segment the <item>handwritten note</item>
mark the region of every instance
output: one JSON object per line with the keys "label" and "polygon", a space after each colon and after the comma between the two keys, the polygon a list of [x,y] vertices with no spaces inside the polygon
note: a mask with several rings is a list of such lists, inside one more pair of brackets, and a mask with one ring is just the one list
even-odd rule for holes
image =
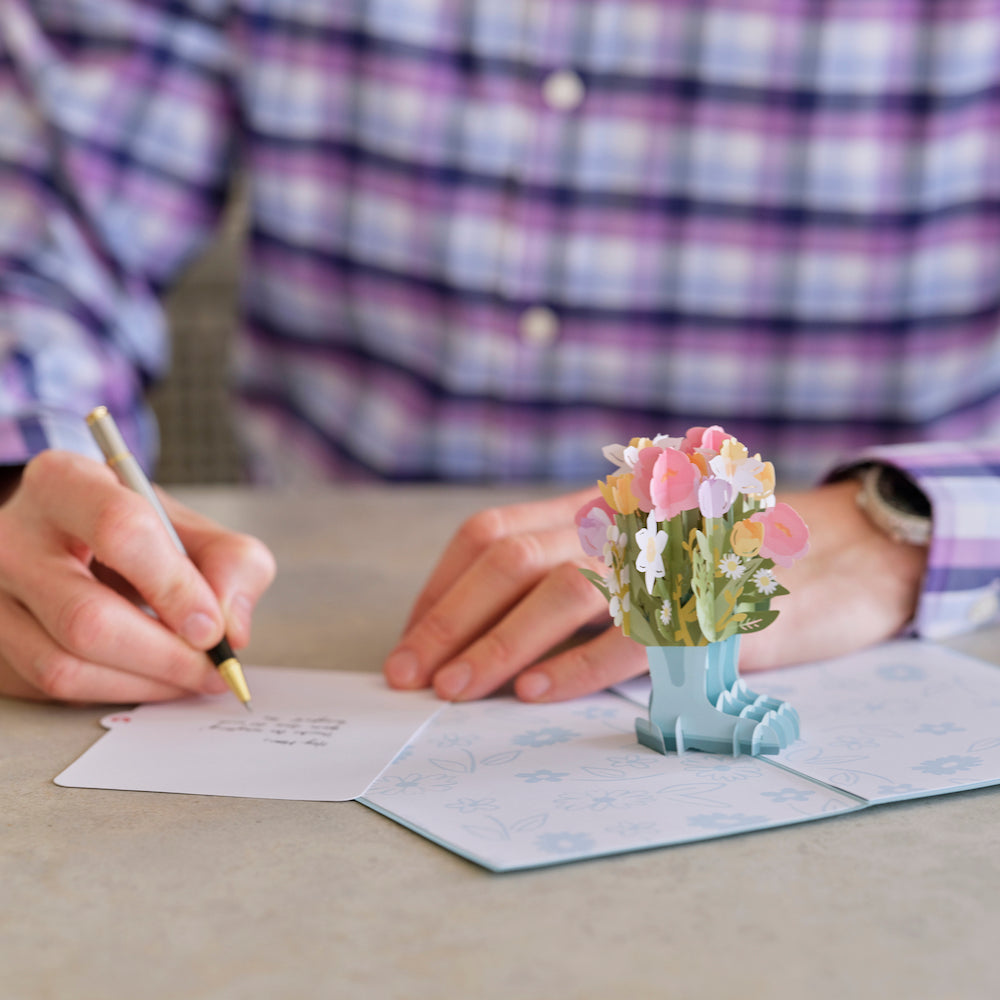
{"label": "handwritten note", "polygon": [[251,667],[246,671],[253,695],[254,712],[250,714],[228,694],[143,706],[131,712],[118,712],[101,720],[110,732],[55,779],[57,784],[69,786],[304,800],[336,801],[357,798],[407,741],[442,705],[427,692],[404,693],[389,690],[378,674]]}
{"label": "handwritten note", "polygon": [[236,734],[245,734],[260,742],[288,746],[302,745],[325,748],[335,733],[346,723],[346,719],[335,719],[322,716],[314,717],[295,716],[285,719],[277,715],[269,714],[258,718],[248,719],[222,719],[208,727],[209,731]]}

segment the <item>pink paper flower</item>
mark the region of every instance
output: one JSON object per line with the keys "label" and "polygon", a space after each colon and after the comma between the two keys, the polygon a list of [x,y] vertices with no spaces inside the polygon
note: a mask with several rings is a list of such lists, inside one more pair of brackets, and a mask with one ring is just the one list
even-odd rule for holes
{"label": "pink paper flower", "polygon": [[590,556],[601,556],[607,537],[607,529],[616,522],[614,512],[602,498],[595,498],[586,503],[575,515],[575,522],[577,526],[580,543],[585,553]]}
{"label": "pink paper flower", "polygon": [[687,455],[676,449],[665,448],[654,464],[650,485],[650,493],[653,506],[653,512],[657,521],[669,520],[682,511],[696,508],[698,504],[698,489],[702,476],[700,471]]}
{"label": "pink paper flower", "polygon": [[638,502],[638,508],[645,512],[649,512],[654,506],[650,490],[651,481],[655,464],[659,457],[664,452],[661,447],[648,446],[639,451],[634,467],[631,490]]}
{"label": "pink paper flower", "polygon": [[719,425],[712,425],[708,427],[694,426],[689,428],[679,449],[688,454],[696,450],[701,449],[718,454],[724,442],[733,437]]}
{"label": "pink paper flower", "polygon": [[689,428],[680,446],[680,450],[689,455],[693,453],[697,448],[701,446],[701,442],[706,430],[704,426],[695,426]]}
{"label": "pink paper flower", "polygon": [[808,551],[808,528],[795,510],[786,503],[778,502],[771,508],[751,515],[749,521],[764,524],[764,535],[759,554],[783,566],[789,566]]}

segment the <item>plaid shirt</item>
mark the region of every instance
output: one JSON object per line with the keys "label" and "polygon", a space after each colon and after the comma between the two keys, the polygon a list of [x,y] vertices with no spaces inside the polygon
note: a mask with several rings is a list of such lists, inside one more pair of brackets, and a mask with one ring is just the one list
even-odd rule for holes
{"label": "plaid shirt", "polygon": [[152,461],[157,437],[142,394],[166,369],[170,352],[158,295],[213,232],[236,166],[248,176],[250,217],[234,374],[253,473],[261,481],[375,475],[395,479],[583,479],[603,474],[602,444],[717,421],[775,463],[784,482],[811,479],[842,457],[879,444],[924,443],[879,453],[911,470],[934,502],[936,529],[920,622],[928,634],[945,635],[995,609],[1000,550],[997,505],[1000,432],[1000,0],[477,0],[5,0],[0,26],[0,461],[19,462],[45,445],[89,449],[80,418],[95,403],[109,404],[136,449]]}

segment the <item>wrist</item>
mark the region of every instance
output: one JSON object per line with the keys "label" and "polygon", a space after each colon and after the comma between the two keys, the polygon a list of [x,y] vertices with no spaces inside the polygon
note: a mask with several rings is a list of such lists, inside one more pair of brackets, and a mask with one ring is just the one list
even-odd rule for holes
{"label": "wrist", "polygon": [[853,475],[859,485],[854,500],[874,526],[897,542],[926,547],[930,542],[932,527],[931,506],[926,496],[909,476],[895,467],[879,464],[868,464],[853,470]]}

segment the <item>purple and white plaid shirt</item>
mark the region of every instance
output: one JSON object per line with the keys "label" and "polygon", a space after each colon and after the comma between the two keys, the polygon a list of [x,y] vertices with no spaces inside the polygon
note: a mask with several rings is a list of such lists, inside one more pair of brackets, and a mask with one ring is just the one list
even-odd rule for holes
{"label": "purple and white plaid shirt", "polygon": [[936,531],[920,620],[926,634],[944,635],[996,613],[1000,552],[1000,102],[1000,0],[232,0],[5,0],[0,18],[0,462],[20,462],[45,445],[88,449],[81,416],[97,403],[109,404],[137,450],[152,460],[156,433],[141,397],[166,368],[170,351],[158,295],[213,232],[235,168],[248,177],[250,217],[235,375],[253,472],[262,481],[357,476],[445,480],[588,479],[605,473],[601,445],[639,435],[719,422],[776,464],[782,482],[806,480],[861,449],[915,441],[923,444],[879,452],[913,472],[934,502]]}

